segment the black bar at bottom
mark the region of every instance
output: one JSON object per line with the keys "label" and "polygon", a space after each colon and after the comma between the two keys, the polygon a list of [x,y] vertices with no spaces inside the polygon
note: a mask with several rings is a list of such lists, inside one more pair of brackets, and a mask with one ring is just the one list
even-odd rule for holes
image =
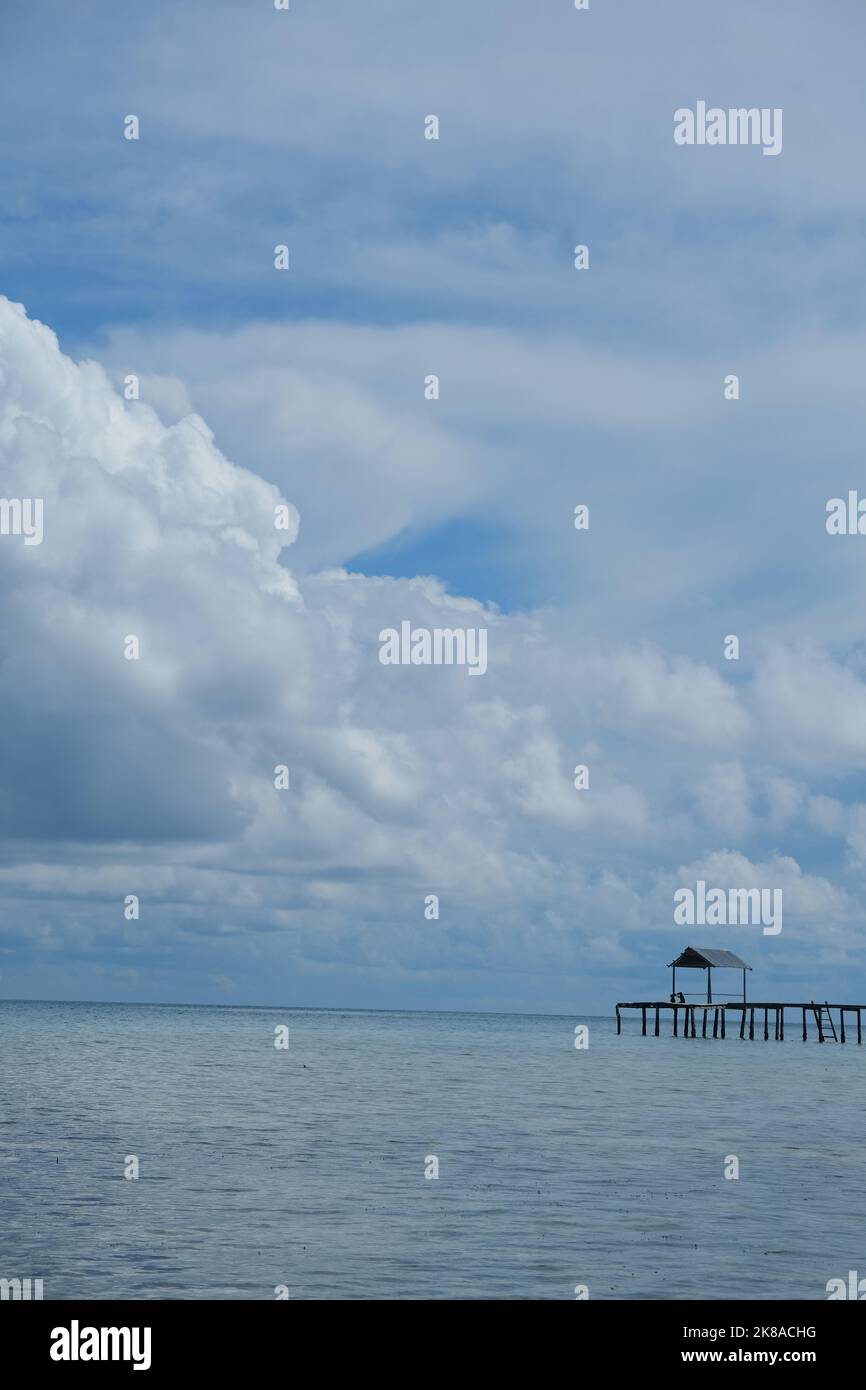
{"label": "black bar at bottom", "polygon": [[[327,1301],[327,1305],[291,1296],[287,1300],[227,1301],[4,1302],[0,1310],[5,1365],[15,1365],[18,1379],[32,1373],[60,1384],[77,1375],[113,1384],[118,1376],[132,1375],[132,1384],[173,1383],[179,1372],[221,1378],[253,1372],[285,1379],[302,1346],[319,1348],[318,1370],[352,1356],[356,1372],[358,1351],[377,1315],[366,1300]],[[466,1317],[465,1332],[478,1329],[477,1318],[498,1318],[497,1304],[508,1303],[508,1323],[485,1349],[485,1366],[514,1351],[514,1302],[565,1301],[573,1306],[563,1320],[554,1315],[546,1328],[565,1353],[579,1331],[581,1354],[614,1358],[618,1369],[638,1370],[646,1367],[650,1334],[652,1367],[662,1374],[674,1366],[713,1364],[811,1365],[824,1377],[855,1363],[862,1341],[862,1317],[837,1303],[860,1300],[859,1281],[844,1270],[829,1294],[824,1291],[822,1270],[814,1302],[798,1285],[798,1301],[750,1301],[618,1300],[605,1297],[605,1280],[598,1287],[576,1267],[573,1274],[551,1277],[549,1297],[523,1300],[517,1287],[506,1299],[498,1298],[495,1279],[489,1289],[480,1284],[473,1298],[451,1304],[435,1297],[435,1271],[431,1269],[430,1300],[412,1298],[402,1315],[393,1305],[401,1301],[398,1289],[383,1315],[382,1334],[393,1335],[394,1321],[407,1316],[420,1333],[432,1323],[419,1304],[436,1302],[435,1335],[425,1343],[425,1375],[428,1379],[439,1358],[444,1371],[453,1367],[453,1349],[442,1335],[442,1319],[454,1318],[457,1331]],[[79,1354],[84,1346],[103,1345],[86,1336],[88,1330],[137,1330],[142,1335],[129,1341],[131,1350],[146,1351],[137,1380],[132,1359],[85,1359]],[[58,1360],[51,1356],[52,1348],[76,1350],[78,1360]],[[390,1354],[369,1351],[369,1366],[384,1365]],[[117,1337],[118,1352],[125,1350],[124,1338]],[[105,1344],[109,1354],[115,1344],[110,1337]],[[466,1352],[467,1365],[478,1352]]]}

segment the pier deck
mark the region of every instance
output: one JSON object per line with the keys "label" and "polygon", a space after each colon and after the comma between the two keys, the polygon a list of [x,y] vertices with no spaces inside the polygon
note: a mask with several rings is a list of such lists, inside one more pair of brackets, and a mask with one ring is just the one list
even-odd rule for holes
{"label": "pier deck", "polygon": [[[735,1025],[739,1021],[739,1038],[746,1037],[748,1015],[748,1038],[755,1039],[755,1014],[763,1012],[763,1029],[759,1018],[758,1031],[763,1033],[763,1040],[769,1040],[769,1015],[773,1015],[774,1040],[785,1040],[785,1010],[801,1010],[802,1041],[809,1038],[808,1022],[810,1018],[819,1042],[831,1041],[846,1042],[845,1014],[854,1015],[857,1043],[862,1045],[862,1014],[866,1005],[832,1004],[826,1001],[790,1002],[765,1001],[731,1002],[673,1002],[667,1001],[620,1002],[616,1006],[617,1035],[621,1033],[621,1010],[641,1010],[642,1036],[647,1036],[647,1013],[654,1010],[654,1035],[659,1037],[661,1011],[670,1010],[673,1017],[673,1036],[679,1036],[680,1014],[683,1018],[682,1037],[696,1038],[696,1013],[701,1015],[700,1037],[707,1038],[708,1016],[712,1012],[712,1038],[726,1038],[726,1017],[733,1012]],[[838,1016],[838,1032],[833,1016],[834,1010]]]}

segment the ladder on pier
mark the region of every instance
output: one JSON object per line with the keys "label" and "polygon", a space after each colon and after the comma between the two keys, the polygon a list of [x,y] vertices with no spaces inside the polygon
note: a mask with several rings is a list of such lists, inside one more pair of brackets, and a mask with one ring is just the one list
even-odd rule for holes
{"label": "ladder on pier", "polygon": [[[812,1008],[818,1028],[819,1041],[825,1041],[825,1034],[832,1034],[833,1040],[838,1042],[838,1039],[831,1011],[826,1000],[823,1004],[816,1004],[815,1001],[811,1001]],[[824,1025],[829,1023],[829,1029]]]}

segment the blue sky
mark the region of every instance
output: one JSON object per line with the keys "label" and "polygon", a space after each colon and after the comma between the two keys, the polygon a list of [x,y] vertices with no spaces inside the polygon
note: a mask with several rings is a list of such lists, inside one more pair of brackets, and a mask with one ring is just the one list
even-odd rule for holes
{"label": "blue sky", "polygon": [[[827,537],[825,503],[864,481],[863,91],[844,60],[866,19],[847,7],[608,3],[405,4],[165,3],[137,9],[35,2],[3,15],[1,291],[28,319],[4,305],[0,335],[0,445],[4,496],[46,496],[46,537],[38,551],[2,537],[5,594],[0,993],[11,996],[598,1011],[666,979],[659,966],[686,944],[672,920],[672,890],[701,876],[721,887],[783,887],[786,926],[773,940],[755,928],[693,929],[694,945],[728,946],[754,961],[764,994],[863,997],[866,720],[862,537]],[[381,667],[377,634],[401,621],[488,626],[489,673]],[[698,102],[784,109],[783,153],[674,145],[673,110]],[[281,496],[300,514],[298,536],[278,554],[267,513]],[[142,628],[142,662],[122,662],[121,638]],[[292,791],[275,793],[271,768],[291,764]],[[591,791],[573,790],[575,764],[591,766]],[[275,244],[290,245],[291,271],[273,270]],[[123,921],[122,901],[139,893],[141,921]],[[141,402],[123,401],[123,379],[140,376]],[[573,530],[575,504],[590,505],[590,531]],[[440,921],[423,919],[425,894],[440,894]],[[574,244],[590,246],[590,270],[573,270]],[[722,380],[738,373],[741,399],[725,401]],[[440,375],[440,400],[424,400],[423,379]],[[141,139],[122,139],[127,114],[140,117]],[[728,633],[740,636],[740,661],[722,657]],[[428,113],[441,121],[439,142],[422,138]]]}

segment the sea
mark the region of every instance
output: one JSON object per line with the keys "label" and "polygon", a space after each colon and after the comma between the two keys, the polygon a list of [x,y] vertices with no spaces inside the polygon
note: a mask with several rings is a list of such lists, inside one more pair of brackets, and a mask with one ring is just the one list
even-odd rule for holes
{"label": "sea", "polygon": [[866,1274],[866,1045],[802,1042],[798,1017],[789,1016],[785,1042],[740,1039],[732,1026],[723,1040],[647,1036],[628,1018],[619,1037],[611,1017],[4,1002],[0,1004],[0,1278],[43,1279],[44,1299],[613,1300],[826,1299],[828,1281]]}

